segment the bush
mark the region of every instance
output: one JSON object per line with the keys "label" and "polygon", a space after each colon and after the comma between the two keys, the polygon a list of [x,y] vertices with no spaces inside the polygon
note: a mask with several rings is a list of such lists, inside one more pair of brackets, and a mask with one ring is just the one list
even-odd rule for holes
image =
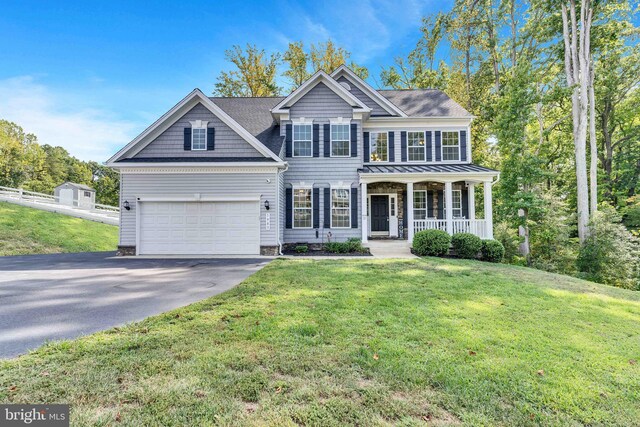
{"label": "bush", "polygon": [[497,263],[501,262],[503,258],[505,253],[505,249],[502,243],[496,240],[491,239],[487,240],[483,240],[481,249],[482,255],[482,260]]}
{"label": "bush", "polygon": [[475,259],[482,248],[482,240],[477,236],[473,234],[469,233],[458,233],[454,234],[451,240],[453,248],[459,258]]}
{"label": "bush", "polygon": [[448,253],[451,243],[451,237],[447,232],[440,230],[425,230],[419,232],[414,235],[413,244],[413,249],[416,254],[420,256],[442,256]]}
{"label": "bush", "polygon": [[510,227],[505,221],[494,225],[494,238],[502,244],[504,248],[504,260],[509,263],[515,262],[515,258],[520,256],[519,249],[519,240],[516,229]]}
{"label": "bush", "polygon": [[365,248],[361,245],[361,240],[356,238],[350,238],[343,242],[329,242],[324,245],[324,249],[328,252],[335,253],[357,253],[366,252]]}
{"label": "bush", "polygon": [[601,207],[590,224],[590,234],[580,249],[576,264],[582,278],[596,282],[633,289],[640,289],[639,264],[640,256],[638,246],[638,241],[620,222],[620,218],[612,208]]}
{"label": "bush", "polygon": [[295,247],[295,252],[298,253],[307,253],[308,251],[308,246],[306,245],[299,245]]}

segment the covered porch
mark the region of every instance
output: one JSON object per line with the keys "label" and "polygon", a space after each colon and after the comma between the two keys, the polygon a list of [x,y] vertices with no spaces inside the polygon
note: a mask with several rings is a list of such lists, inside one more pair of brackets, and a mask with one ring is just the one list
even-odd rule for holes
{"label": "covered porch", "polygon": [[[360,174],[362,206],[367,207],[362,210],[362,241],[366,242],[371,238],[407,239],[411,242],[416,232],[429,229],[438,229],[453,234],[464,232],[472,233],[483,239],[493,239],[492,187],[499,172],[475,165],[417,165],[415,166],[385,166],[365,167]],[[477,188],[482,184],[484,215],[480,219],[476,215],[476,202]]]}

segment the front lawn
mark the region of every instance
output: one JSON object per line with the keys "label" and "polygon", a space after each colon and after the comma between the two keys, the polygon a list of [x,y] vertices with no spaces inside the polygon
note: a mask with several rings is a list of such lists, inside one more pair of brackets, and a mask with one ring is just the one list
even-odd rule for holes
{"label": "front lawn", "polygon": [[0,402],[71,403],[73,425],[425,425],[580,425],[639,425],[640,417],[640,294],[525,268],[468,261],[430,258],[421,260],[277,260],[233,290],[216,297],[136,324],[72,341],[47,345],[34,353],[0,364]]}
{"label": "front lawn", "polygon": [[0,256],[70,252],[79,252],[108,251],[116,249],[118,240],[118,227],[64,215],[8,203],[0,201]]}

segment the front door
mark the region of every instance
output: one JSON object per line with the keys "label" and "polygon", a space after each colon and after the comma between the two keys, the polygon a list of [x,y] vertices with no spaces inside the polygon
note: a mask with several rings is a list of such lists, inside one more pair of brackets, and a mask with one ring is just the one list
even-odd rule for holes
{"label": "front door", "polygon": [[389,203],[388,196],[384,195],[371,195],[371,232],[389,232],[389,209],[388,211]]}

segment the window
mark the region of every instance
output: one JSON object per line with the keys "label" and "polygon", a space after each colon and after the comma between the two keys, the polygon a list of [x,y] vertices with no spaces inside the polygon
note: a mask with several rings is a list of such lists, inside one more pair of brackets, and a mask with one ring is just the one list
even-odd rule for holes
{"label": "window", "polygon": [[312,124],[299,124],[293,126],[293,157],[312,157]]}
{"label": "window", "polygon": [[295,189],[294,187],[293,194],[293,228],[312,228],[312,192],[311,188],[301,188]]}
{"label": "window", "polygon": [[88,191],[84,191],[84,197],[91,197],[91,193]]}
{"label": "window", "polygon": [[391,197],[390,200],[390,215],[393,216],[391,217],[396,216],[396,201],[395,197]]}
{"label": "window", "polygon": [[426,157],[425,145],[425,136],[424,132],[407,132],[407,139],[408,161],[425,161]]}
{"label": "window", "polygon": [[370,162],[384,162],[388,161],[388,133],[370,133]]}
{"label": "window", "polygon": [[414,205],[413,209],[414,215],[414,219],[418,220],[427,219],[428,215],[427,214],[427,200],[426,191],[414,191]]}
{"label": "window", "polygon": [[191,150],[206,150],[206,136],[207,128],[192,128],[192,145]]}
{"label": "window", "polygon": [[452,193],[452,202],[453,218],[462,218],[462,197],[461,190],[453,190]]}
{"label": "window", "polygon": [[459,134],[456,130],[455,132],[442,132],[442,160],[446,161],[449,160],[459,160],[460,158],[459,147]]}
{"label": "window", "polygon": [[331,189],[331,228],[350,228],[350,189]]}
{"label": "window", "polygon": [[337,124],[335,125],[331,125],[331,157],[346,157],[350,156],[350,124]]}

